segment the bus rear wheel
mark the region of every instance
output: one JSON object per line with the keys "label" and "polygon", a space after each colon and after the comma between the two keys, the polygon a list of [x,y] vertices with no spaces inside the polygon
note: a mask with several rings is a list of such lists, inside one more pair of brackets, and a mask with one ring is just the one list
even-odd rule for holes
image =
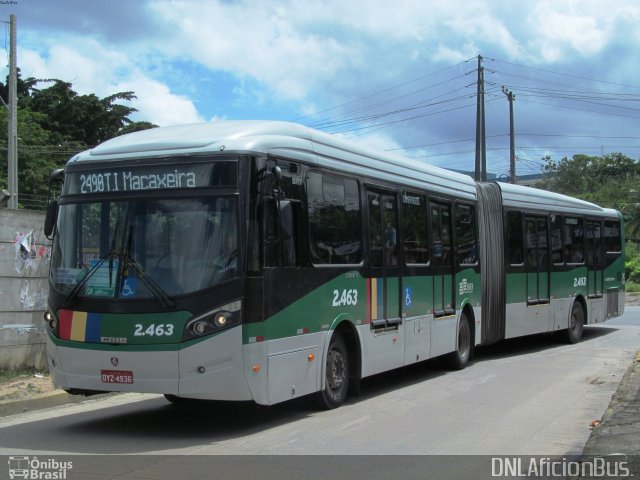
{"label": "bus rear wheel", "polygon": [[463,312],[461,315],[458,327],[456,350],[449,355],[448,360],[449,367],[455,370],[460,370],[465,368],[468,363],[471,356],[472,342],[470,325],[467,315]]}
{"label": "bus rear wheel", "polygon": [[573,304],[569,321],[569,325],[566,332],[566,340],[572,344],[576,343],[580,341],[583,333],[585,316],[584,310],[581,304],[577,300]]}
{"label": "bus rear wheel", "polygon": [[337,408],[345,401],[349,386],[349,359],[348,352],[344,338],[339,332],[335,332],[332,336],[327,354],[325,369],[325,385],[318,395],[318,399],[320,407],[327,409]]}

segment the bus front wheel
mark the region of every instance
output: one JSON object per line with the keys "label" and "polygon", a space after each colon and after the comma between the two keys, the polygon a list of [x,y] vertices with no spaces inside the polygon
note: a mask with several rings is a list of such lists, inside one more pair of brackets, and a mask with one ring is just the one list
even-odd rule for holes
{"label": "bus front wheel", "polygon": [[569,325],[566,332],[566,339],[570,344],[577,343],[581,338],[583,333],[585,316],[583,307],[577,300],[573,304],[571,314],[569,321]]}
{"label": "bus front wheel", "polygon": [[344,338],[339,332],[335,332],[331,339],[327,355],[325,369],[325,383],[324,387],[319,393],[318,397],[319,403],[322,408],[331,409],[336,408],[342,404],[346,398],[349,386],[349,359],[347,347]]}

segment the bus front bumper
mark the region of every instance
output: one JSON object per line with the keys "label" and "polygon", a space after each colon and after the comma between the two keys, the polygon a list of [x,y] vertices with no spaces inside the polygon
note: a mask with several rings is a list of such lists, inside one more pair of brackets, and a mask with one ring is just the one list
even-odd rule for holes
{"label": "bus front bumper", "polygon": [[219,334],[187,346],[176,345],[156,346],[152,349],[89,344],[78,342],[56,341],[47,335],[47,354],[50,373],[55,387],[75,393],[91,394],[97,392],[131,392],[169,394],[186,398],[220,400],[253,400],[244,376],[241,342],[241,328],[233,328]]}

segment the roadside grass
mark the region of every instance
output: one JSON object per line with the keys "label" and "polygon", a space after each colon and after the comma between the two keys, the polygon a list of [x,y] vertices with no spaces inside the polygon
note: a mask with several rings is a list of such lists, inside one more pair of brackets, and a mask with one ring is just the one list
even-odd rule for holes
{"label": "roadside grass", "polygon": [[634,283],[626,282],[625,285],[625,292],[628,293],[640,293],[640,283]]}
{"label": "roadside grass", "polygon": [[34,368],[29,369],[13,370],[4,369],[0,369],[0,383],[4,383],[11,382],[29,377],[33,377],[36,375],[48,376],[48,372],[39,370]]}

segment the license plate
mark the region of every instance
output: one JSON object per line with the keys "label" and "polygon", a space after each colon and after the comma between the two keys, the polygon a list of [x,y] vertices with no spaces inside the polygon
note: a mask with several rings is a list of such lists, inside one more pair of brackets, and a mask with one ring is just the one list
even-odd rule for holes
{"label": "license plate", "polygon": [[133,372],[131,371],[101,370],[101,380],[103,383],[124,384],[134,384],[133,376]]}

